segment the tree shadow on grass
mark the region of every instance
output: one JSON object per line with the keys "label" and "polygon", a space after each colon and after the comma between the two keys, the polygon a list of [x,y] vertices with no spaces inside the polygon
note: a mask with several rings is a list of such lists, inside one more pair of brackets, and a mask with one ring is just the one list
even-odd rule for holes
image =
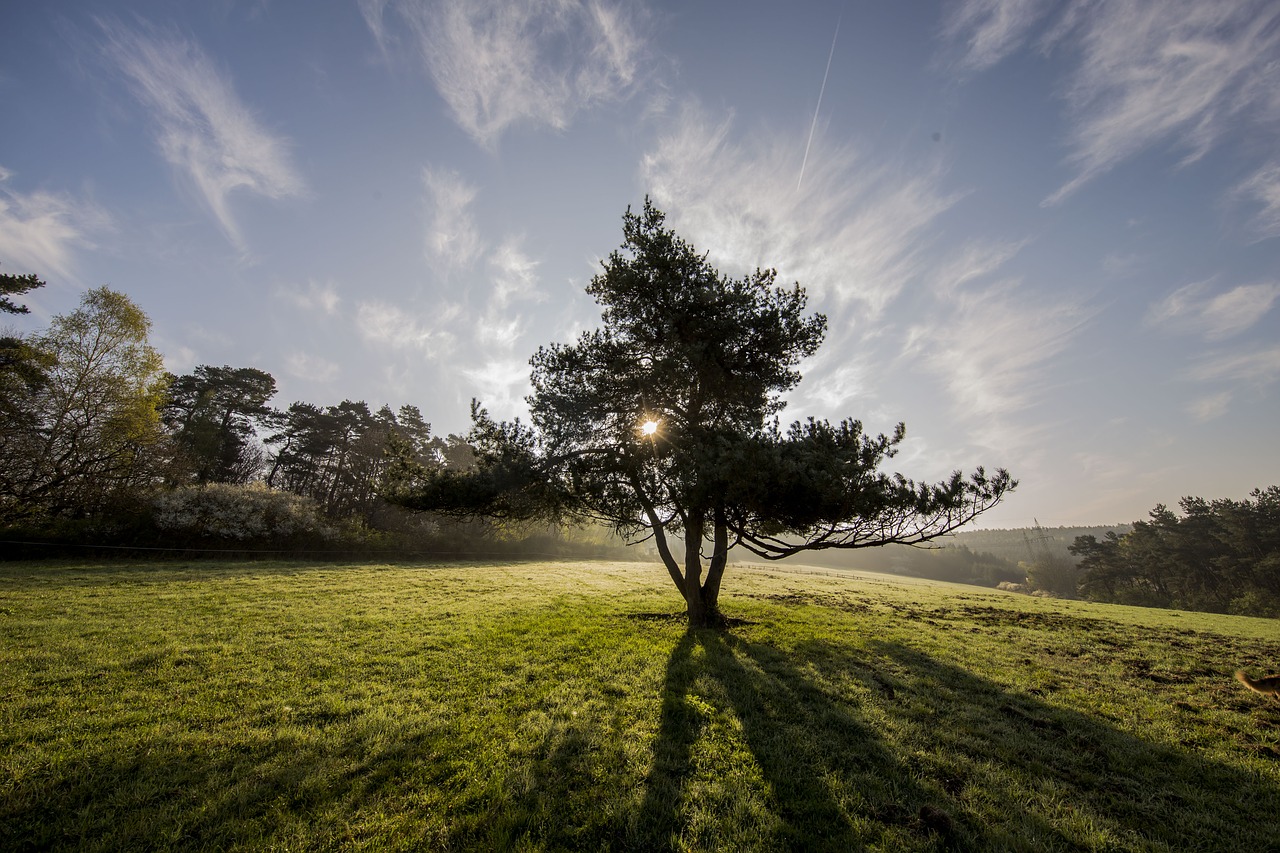
{"label": "tree shadow on grass", "polygon": [[[379,827],[353,827],[349,818],[385,799],[407,783],[422,785],[422,776],[435,773],[439,752],[435,734],[403,727],[390,736],[383,726],[365,726],[357,720],[333,719],[333,736],[303,741],[290,734],[259,731],[235,742],[214,743],[189,736],[156,736],[140,741],[130,750],[90,749],[50,769],[25,772],[20,781],[5,786],[0,795],[0,836],[5,850],[150,850],[294,848],[301,849],[335,849],[378,841],[365,835]],[[445,816],[425,810],[399,825],[397,843],[373,846],[429,850],[439,846]],[[324,721],[310,720],[308,724],[324,729]]]}
{"label": "tree shadow on grass", "polygon": [[[629,846],[646,849],[744,847],[819,850],[893,849],[897,850],[1276,849],[1266,817],[1280,796],[1274,782],[1178,748],[1142,740],[1098,718],[1054,706],[897,643],[873,643],[861,649],[815,642],[786,653],[768,645],[704,630],[684,636],[670,655],[652,767]],[[761,807],[735,826],[727,813],[701,821],[691,812],[733,808],[730,798],[705,795],[708,770],[704,749],[718,704],[739,723],[734,728],[759,771]]]}
{"label": "tree shadow on grass", "polygon": [[[671,654],[653,763],[637,823],[638,846],[648,849],[741,847],[846,851],[882,844],[886,849],[949,849],[963,841],[948,811],[953,805],[921,788],[901,761],[848,698],[837,694],[796,666],[790,657],[771,646],[753,643],[711,630],[687,634]],[[691,821],[691,810],[732,808],[733,790],[695,800],[689,787],[706,783],[694,757],[709,726],[708,706],[722,700],[737,725],[722,727],[737,733],[759,772],[758,808],[746,816],[746,825],[729,820]]]}
{"label": "tree shadow on grass", "polygon": [[[1066,849],[1079,849],[1100,839],[1108,849],[1275,850],[1274,817],[1280,789],[1274,780],[1198,755],[1194,748],[1152,741],[1132,734],[1098,716],[1080,713],[1002,686],[968,670],[897,643],[874,642],[868,648],[900,684],[908,699],[890,707],[898,725],[924,731],[930,719],[939,721],[913,770],[930,784],[953,789],[967,803],[971,834],[990,849],[1039,849],[1040,831],[1050,824],[1075,827]],[[1025,791],[1036,791],[1040,796],[1027,807]]]}

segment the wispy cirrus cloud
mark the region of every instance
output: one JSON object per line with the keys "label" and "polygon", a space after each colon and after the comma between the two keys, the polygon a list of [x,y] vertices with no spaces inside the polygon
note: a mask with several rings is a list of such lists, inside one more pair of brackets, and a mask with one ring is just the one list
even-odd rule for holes
{"label": "wispy cirrus cloud", "polygon": [[[943,38],[964,51],[961,66],[980,71],[992,66],[1029,42],[1076,57],[1062,88],[1071,122],[1066,162],[1075,174],[1043,201],[1046,206],[1060,203],[1091,181],[1147,149],[1170,145],[1184,150],[1183,165],[1195,162],[1241,127],[1274,127],[1280,120],[1280,6],[1268,0],[1076,0],[1056,5],[1020,0],[966,0],[952,8],[943,27]],[[1272,163],[1236,188],[1239,194],[1262,205],[1257,227],[1265,238],[1280,232],[1280,168]],[[1047,28],[1037,25],[1056,18]]]}
{"label": "wispy cirrus cloud", "polygon": [[478,367],[464,368],[461,372],[475,390],[475,398],[498,417],[527,416],[527,407],[524,402],[525,395],[531,390],[529,365],[525,359],[510,357],[489,359]]}
{"label": "wispy cirrus cloud", "polygon": [[921,268],[927,228],[960,197],[941,190],[938,170],[927,166],[915,171],[871,164],[850,146],[829,146],[821,133],[815,138],[802,189],[795,184],[805,145],[805,128],[798,123],[794,134],[754,135],[745,144],[733,130],[733,114],[715,120],[696,104],[688,102],[642,162],[642,179],[656,205],[670,214],[672,224],[728,271],[742,272],[756,266],[776,268],[782,281],[799,280],[814,295],[861,303],[866,319],[874,319]]}
{"label": "wispy cirrus cloud", "polygon": [[47,279],[52,277],[73,278],[73,254],[76,249],[92,247],[88,236],[111,227],[111,218],[95,204],[74,199],[66,194],[37,190],[25,193],[9,188],[13,173],[0,166],[0,261],[6,265],[2,272],[14,274],[32,273]]}
{"label": "wispy cirrus cloud", "polygon": [[1067,160],[1077,174],[1045,200],[1047,205],[1060,202],[1085,184],[1141,151],[1157,144],[1171,143],[1185,149],[1184,165],[1200,158],[1241,122],[1276,122],[1280,117],[1280,8],[1268,0],[1119,0],[1107,3],[1079,4],[1053,38],[1073,41],[1081,56],[1067,90],[1068,106],[1074,122],[1069,141],[1072,150]]}
{"label": "wispy cirrus cloud", "polygon": [[337,377],[341,372],[339,366],[335,363],[322,357],[299,351],[287,355],[285,366],[287,372],[292,376],[299,379],[315,382],[328,382]]}
{"label": "wispy cirrus cloud", "polygon": [[1001,267],[1017,253],[1017,245],[997,243],[987,247],[971,246],[961,251],[951,263],[943,265],[934,283],[935,309],[925,321],[910,327],[903,353],[942,379],[957,417],[968,423],[981,423],[988,438],[995,436],[1005,448],[1024,446],[1035,427],[1013,427],[1011,417],[1036,402],[1045,394],[1044,370],[1053,358],[1064,352],[1092,312],[1082,302],[1065,297],[1048,299],[1023,287],[1016,277],[996,277]]}
{"label": "wispy cirrus cloud", "polygon": [[397,306],[381,301],[370,301],[358,305],[355,319],[358,332],[365,341],[375,346],[420,352],[430,357],[442,356],[452,352],[456,344],[456,336],[448,330],[462,311],[458,305],[447,306],[433,314],[434,323],[426,324]]}
{"label": "wispy cirrus cloud", "polygon": [[1034,24],[1051,9],[1050,5],[1036,0],[970,0],[951,6],[943,28],[943,36],[953,42],[963,45],[963,54],[959,61],[960,67],[980,71],[993,66],[1019,47]]}
{"label": "wispy cirrus cloud", "polygon": [[539,262],[530,258],[523,250],[521,238],[513,237],[503,242],[494,253],[490,261],[494,274],[494,287],[491,301],[494,306],[501,309],[507,308],[512,302],[520,300],[531,300],[540,301],[543,297],[538,288],[537,270]]}
{"label": "wispy cirrus cloud", "polygon": [[1267,164],[1235,187],[1233,195],[1257,206],[1258,210],[1253,221],[1256,236],[1260,239],[1280,237],[1280,160],[1274,160]]}
{"label": "wispy cirrus cloud", "polygon": [[1238,382],[1265,386],[1280,379],[1280,346],[1255,348],[1251,351],[1211,355],[1201,360],[1189,373],[1191,379],[1208,382]]}
{"label": "wispy cirrus cloud", "polygon": [[508,127],[523,123],[564,129],[579,110],[629,96],[642,72],[646,51],[636,7],[602,0],[557,0],[360,0],[363,17],[385,55],[396,40],[386,18],[393,13],[409,34],[409,47],[417,54],[458,124],[480,145],[491,150]]}
{"label": "wispy cirrus cloud", "polygon": [[542,301],[546,296],[538,289],[537,270],[539,263],[525,255],[519,238],[509,238],[497,248],[489,262],[493,276],[492,287],[483,316],[477,321],[477,340],[486,346],[511,351],[524,332],[526,324],[521,312],[514,307],[514,303]]}
{"label": "wispy cirrus cloud", "polygon": [[448,273],[467,268],[476,261],[484,247],[470,208],[477,195],[477,189],[463,179],[460,174],[453,170],[428,168],[423,170],[423,180],[426,191],[428,212],[424,248],[427,261],[444,273]]}
{"label": "wispy cirrus cloud", "polygon": [[1150,325],[1197,334],[1211,341],[1223,340],[1245,331],[1259,321],[1280,297],[1280,281],[1238,286],[1217,294],[1208,293],[1213,282],[1201,282],[1189,284],[1178,289],[1152,306],[1145,321]]}
{"label": "wispy cirrus cloud", "polygon": [[1221,417],[1227,413],[1232,397],[1231,392],[1223,392],[1192,400],[1185,408],[1195,421],[1204,422]]}
{"label": "wispy cirrus cloud", "polygon": [[298,287],[285,287],[278,290],[278,295],[301,309],[330,316],[336,315],[341,300],[335,284],[331,282],[321,283],[314,281],[309,281],[305,289]]}
{"label": "wispy cirrus cloud", "polygon": [[162,156],[185,177],[232,244],[242,252],[247,247],[230,205],[232,194],[240,190],[275,200],[305,194],[305,185],[292,164],[288,140],[267,130],[237,95],[228,75],[206,55],[200,46],[174,32],[166,32],[144,25],[135,30],[115,21],[102,20],[103,50],[110,61],[123,75],[136,99],[150,111]]}

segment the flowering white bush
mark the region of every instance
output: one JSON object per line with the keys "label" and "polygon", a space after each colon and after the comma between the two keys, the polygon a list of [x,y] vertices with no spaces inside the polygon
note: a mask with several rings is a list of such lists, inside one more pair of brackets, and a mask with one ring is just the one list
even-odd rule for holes
{"label": "flowering white bush", "polygon": [[318,515],[314,501],[289,492],[273,490],[258,482],[248,485],[214,484],[181,487],[161,494],[154,500],[154,520],[157,527],[165,532],[198,537],[212,537],[237,540],[277,539],[308,535],[328,536],[331,532]]}

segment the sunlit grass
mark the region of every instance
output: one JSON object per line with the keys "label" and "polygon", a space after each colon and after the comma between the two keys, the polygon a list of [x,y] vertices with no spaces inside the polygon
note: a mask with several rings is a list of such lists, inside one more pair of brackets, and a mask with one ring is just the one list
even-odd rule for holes
{"label": "sunlit grass", "polygon": [[735,567],[726,580],[725,609],[735,622],[729,633],[685,632],[678,601],[661,568],[627,563],[545,563],[435,567],[196,563],[191,565],[0,565],[0,836],[6,849],[717,849],[1262,850],[1272,846],[1280,783],[1280,705],[1243,690],[1231,673],[1280,668],[1280,626],[1271,621],[1030,599],[986,590],[868,576]]}

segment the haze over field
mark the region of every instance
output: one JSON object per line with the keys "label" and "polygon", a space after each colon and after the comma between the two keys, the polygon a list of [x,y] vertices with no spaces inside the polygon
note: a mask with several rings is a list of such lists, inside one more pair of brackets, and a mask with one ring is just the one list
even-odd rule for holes
{"label": "haze over field", "polygon": [[799,281],[831,323],[826,345],[807,365],[786,417],[861,417],[872,431],[906,420],[909,439],[896,464],[924,480],[978,464],[1009,467],[1023,486],[982,522],[994,527],[1125,522],[1184,495],[1238,498],[1280,480],[1274,433],[1280,414],[1280,95],[1280,7],[1265,0],[1031,4],[1020,0],[917,4],[725,4],[364,0],[313,5],[225,0],[214,5],[149,2],[14,4],[0,12],[0,100],[8,129],[0,146],[0,271],[40,274],[50,285],[25,297],[34,313],[14,322],[27,331],[76,306],[82,290],[106,283],[130,295],[156,322],[152,339],[178,374],[204,364],[260,367],[281,383],[276,401],[416,403],[439,433],[465,431],[472,396],[501,418],[522,414],[531,351],[597,325],[599,311],[582,289],[620,239],[620,214],[646,195],[727,274],[773,265],[783,281]]}

